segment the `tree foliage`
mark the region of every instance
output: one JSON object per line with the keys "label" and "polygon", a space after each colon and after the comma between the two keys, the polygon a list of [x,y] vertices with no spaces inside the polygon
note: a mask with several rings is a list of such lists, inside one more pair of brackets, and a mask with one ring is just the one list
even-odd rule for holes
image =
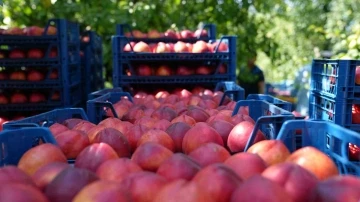
{"label": "tree foliage", "polygon": [[271,82],[287,79],[292,79],[297,69],[310,62],[315,57],[320,57],[320,50],[330,50],[334,52],[336,57],[343,57],[360,58],[360,15],[357,11],[360,6],[356,1],[347,0],[262,0],[140,0],[24,0],[3,0],[3,24],[9,26],[39,25],[43,27],[49,18],[64,18],[81,23],[81,28],[94,30],[103,38],[104,58],[107,74],[107,79],[111,80],[111,36],[115,34],[115,24],[120,23],[128,23],[141,30],[155,29],[164,31],[170,27],[195,29],[201,22],[216,23],[218,37],[225,35],[237,35],[238,66],[244,65],[252,52],[256,50],[259,54],[257,62],[264,71],[266,79]]}

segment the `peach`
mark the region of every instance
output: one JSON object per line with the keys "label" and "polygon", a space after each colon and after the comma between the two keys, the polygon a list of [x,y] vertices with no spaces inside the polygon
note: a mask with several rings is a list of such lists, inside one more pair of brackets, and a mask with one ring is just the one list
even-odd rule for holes
{"label": "peach", "polygon": [[139,119],[145,115],[144,110],[147,108],[143,105],[133,105],[128,111],[122,118],[123,121],[127,121],[131,123],[133,123],[138,119]]}
{"label": "peach", "polygon": [[26,173],[15,166],[11,165],[10,165],[0,168],[0,183],[4,186],[10,183],[19,183],[28,185],[35,186],[35,184],[31,177],[26,174]]}
{"label": "peach", "polygon": [[243,202],[256,201],[277,202],[294,202],[291,198],[288,193],[286,193],[285,189],[276,183],[266,178],[259,175],[255,175],[242,183],[240,186],[238,186],[231,197],[230,202]]}
{"label": "peach", "polygon": [[191,129],[187,131],[183,139],[182,145],[182,149],[184,153],[188,154],[203,144],[211,142],[218,144],[221,146],[224,146],[223,141],[220,135],[212,128],[207,124],[202,122],[200,122],[195,124]]}
{"label": "peach", "polygon": [[135,121],[134,124],[139,125],[143,125],[149,128],[152,128],[155,123],[158,120],[152,119],[154,118],[146,117],[147,116],[143,117]]}
{"label": "peach", "polygon": [[122,133],[117,130],[113,128],[105,128],[97,133],[92,143],[105,143],[112,147],[116,153],[119,157],[130,157],[131,153],[129,141],[127,139]]}
{"label": "peach", "polygon": [[82,188],[91,183],[99,179],[93,172],[83,169],[69,167],[60,172],[46,187],[44,192],[45,194],[51,202],[58,202],[71,201]]}
{"label": "peach", "polygon": [[72,129],[78,124],[81,122],[86,122],[88,121],[77,118],[71,118],[66,120],[62,123],[62,124],[70,129]]}
{"label": "peach", "polygon": [[187,46],[185,45],[187,44],[181,41],[178,41],[178,42],[174,44],[174,52],[177,53],[189,52],[189,50]]}
{"label": "peach", "polygon": [[104,143],[94,143],[85,148],[78,156],[76,159],[75,163],[75,167],[80,168],[87,169],[91,171],[96,172],[97,168],[104,162],[108,160],[115,159],[119,158],[116,152],[108,144]]}
{"label": "peach", "polygon": [[184,154],[180,153],[176,153],[170,157],[163,162],[160,166],[157,171],[157,174],[162,176],[171,181],[173,180],[182,179],[191,180],[195,175],[201,168],[201,166],[196,162]]}
{"label": "peach", "polygon": [[123,188],[121,187],[120,183],[116,182],[112,182],[101,180],[100,180],[86,186],[73,198],[72,202],[109,202],[107,201],[131,202],[131,197],[129,193]]}
{"label": "peach", "polygon": [[269,166],[284,162],[290,155],[290,151],[289,151],[284,143],[280,140],[265,140],[258,142],[251,146],[246,152],[251,153],[258,154],[266,163]]}
{"label": "peach", "polygon": [[33,186],[23,184],[13,183],[12,183],[0,186],[0,197],[1,195],[0,201],[5,202],[50,202],[42,192]]}
{"label": "peach", "polygon": [[166,131],[166,130],[171,124],[171,122],[165,119],[160,119],[162,120],[158,120],[152,127],[153,129],[157,129],[161,130]]}
{"label": "peach", "polygon": [[78,124],[74,126],[73,130],[78,130],[86,133],[92,128],[96,126],[96,125],[90,122],[82,122],[78,123]]}
{"label": "peach", "polygon": [[151,130],[147,127],[142,125],[134,125],[124,134],[127,139],[128,139],[130,146],[131,152],[134,152],[136,150],[138,141],[139,141],[142,136],[146,131]]}
{"label": "peach", "polygon": [[215,143],[210,142],[202,145],[197,148],[188,154],[189,156],[197,162],[203,167],[216,163],[221,163],[223,162],[230,157],[230,153],[223,147]]}
{"label": "peach", "polygon": [[360,198],[360,194],[359,190],[360,184],[360,180],[357,176],[347,175],[345,176],[337,176],[331,177],[324,181],[319,182],[316,187],[311,194],[314,202],[358,202]]}
{"label": "peach", "polygon": [[220,111],[215,115],[209,117],[206,121],[208,123],[209,123],[216,120],[221,120],[226,121],[231,123],[232,121],[231,122],[232,116],[232,111],[228,110],[222,110]]}
{"label": "peach", "polygon": [[54,162],[46,165],[37,170],[32,177],[32,178],[35,183],[39,188],[42,191],[44,191],[45,187],[61,172],[67,168],[71,167],[70,166],[69,164],[60,162]]}
{"label": "peach", "polygon": [[191,106],[197,106],[202,100],[200,96],[198,95],[192,95],[189,99],[187,104]]}
{"label": "peach", "polygon": [[158,120],[165,119],[169,121],[172,121],[177,115],[176,111],[175,110],[171,108],[166,106],[162,106],[157,109],[152,113],[151,117]]}
{"label": "peach", "polygon": [[320,180],[324,180],[333,176],[335,176],[339,174],[339,172],[335,164],[330,157],[329,157],[324,153],[314,147],[309,146],[298,149],[294,152],[288,157],[286,161],[291,162],[292,162],[301,166],[312,173]]}
{"label": "peach", "polygon": [[100,125],[100,124],[92,128],[87,132],[87,136],[88,136],[90,142],[94,142],[93,141],[97,133],[102,130],[106,128],[106,126],[102,125]]}
{"label": "peach", "polygon": [[121,182],[125,177],[131,173],[142,171],[141,167],[129,159],[127,158],[118,158],[120,159],[115,159],[106,161],[99,166],[96,172],[97,176],[99,176],[100,179],[110,181],[114,181]]}
{"label": "peach", "polygon": [[132,161],[138,164],[142,169],[155,172],[162,163],[163,162],[168,158],[173,155],[173,152],[165,147],[157,143],[151,142],[146,142],[139,146],[135,151],[132,156]]}
{"label": "peach", "polygon": [[163,177],[151,172],[143,171],[139,171],[141,172],[132,173],[127,176],[121,183],[121,187],[124,187],[131,195],[131,201],[136,202],[152,202],[161,188],[165,186],[167,184],[167,180]]}
{"label": "peach", "polygon": [[274,165],[269,167],[263,171],[262,176],[267,178],[277,183],[282,186],[291,197],[294,202],[310,201],[311,195],[309,195],[316,186],[318,182],[317,178],[311,173],[300,166],[289,162],[285,162],[287,163],[282,163]]}
{"label": "peach", "polygon": [[240,177],[244,180],[245,180],[255,175],[260,174],[264,171],[267,167],[266,163],[261,159],[259,155],[255,154],[242,152],[243,153],[238,153],[234,155],[233,155],[224,162],[224,164],[230,168]]}
{"label": "peach", "polygon": [[201,170],[196,174],[192,180],[195,183],[208,195],[215,201],[220,202],[226,202],[230,199],[232,194],[237,187],[242,183],[242,179],[233,171],[222,163],[217,163],[206,167]]}
{"label": "peach", "polygon": [[103,125],[101,126],[110,127],[108,128],[112,127],[112,128],[121,123],[122,121],[120,119],[112,117],[108,117],[110,118],[107,118],[98,123],[98,125]]}
{"label": "peach", "polygon": [[55,123],[49,127],[49,129],[53,135],[54,136],[55,136],[60,133],[64,131],[69,130],[69,128],[67,128],[67,127],[63,125],[58,123]]}
{"label": "peach", "polygon": [[244,121],[248,121],[254,124],[255,124],[255,122],[250,116],[243,114],[237,114],[231,117],[231,122],[236,125],[236,124],[240,123]]}
{"label": "peach", "polygon": [[174,104],[179,101],[180,101],[180,99],[178,95],[175,94],[171,94],[167,97],[166,97],[163,103]]}
{"label": "peach", "polygon": [[178,201],[185,202],[214,202],[217,200],[215,200],[209,195],[203,191],[202,187],[201,187],[195,183],[190,181],[190,182],[183,179],[178,179],[167,184],[160,189],[154,200],[154,202],[174,202],[174,199],[178,199]]}
{"label": "peach", "polygon": [[210,51],[206,42],[202,41],[198,41],[193,45],[192,52],[193,53],[203,53],[210,52]]}
{"label": "peach", "polygon": [[191,117],[197,122],[204,122],[210,117],[205,110],[199,107],[195,106],[189,106],[187,111],[186,114],[187,115]]}
{"label": "peach", "polygon": [[180,115],[175,118],[170,122],[172,123],[183,122],[189,124],[190,126],[194,126],[196,123],[195,119],[194,119],[191,117],[187,115],[183,114],[181,115]]}
{"label": "peach", "polygon": [[[246,145],[249,138],[250,138],[251,134],[254,129],[254,124],[248,121],[242,121],[233,128],[228,136],[227,145],[231,151],[232,152],[240,152],[244,151]],[[254,142],[254,143],[259,142],[265,139],[265,137],[263,133],[259,130],[255,135],[256,135]]]}
{"label": "peach", "polygon": [[65,156],[59,147],[55,145],[47,143],[46,143],[34,147],[25,152],[21,158],[20,159],[17,166],[20,169],[26,173],[31,176],[32,175],[40,168],[45,165],[54,162],[60,162],[67,163],[67,160]]}
{"label": "peach", "polygon": [[214,101],[207,99],[203,100],[201,100],[198,104],[198,106],[204,109],[216,109],[218,106]]}
{"label": "peach", "polygon": [[229,135],[231,131],[234,127],[235,126],[231,123],[223,120],[215,120],[208,123],[208,124],[219,133],[223,140],[224,145],[228,144],[227,143],[227,140]]}
{"label": "peach", "polygon": [[[55,138],[58,144],[62,151],[68,159],[72,159],[76,158],[81,151],[89,145],[90,145],[89,139],[88,137],[84,132],[75,130],[68,130],[58,134]],[[86,122],[82,122],[79,124],[81,124]]]}
{"label": "peach", "polygon": [[182,145],[183,139],[187,131],[191,129],[191,126],[186,123],[182,122],[178,122],[170,125],[165,132],[170,135],[170,136],[174,142],[175,147],[175,151],[180,152],[182,152]]}
{"label": "peach", "polygon": [[141,42],[136,43],[133,48],[133,51],[136,52],[145,52],[150,53],[151,51],[150,46],[144,42],[143,41],[139,41]]}
{"label": "peach", "polygon": [[151,129],[147,131],[142,135],[137,144],[137,147],[147,142],[154,142],[160,144],[165,147],[174,152],[175,150],[175,146],[174,142],[170,136],[164,131],[157,129]]}

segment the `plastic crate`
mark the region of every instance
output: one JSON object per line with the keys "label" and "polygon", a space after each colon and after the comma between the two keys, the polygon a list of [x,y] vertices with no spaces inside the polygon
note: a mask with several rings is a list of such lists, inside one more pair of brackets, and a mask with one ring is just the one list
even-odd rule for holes
{"label": "plastic crate", "polygon": [[2,149],[0,151],[0,166],[13,165],[17,165],[20,159],[25,152],[33,147],[37,145],[41,142],[45,143],[49,143],[57,145],[56,141],[48,128],[42,128],[36,127],[38,128],[25,128],[21,129],[7,130],[0,132],[0,144],[2,145]]}
{"label": "plastic crate", "polygon": [[[113,62],[113,87],[121,87],[128,84],[149,83],[155,83],[159,84],[170,83],[216,83],[222,81],[236,81],[236,76],[235,72],[236,68],[236,36],[224,36],[219,41],[228,43],[229,52],[201,53],[145,53],[123,52],[123,47],[129,42],[128,38],[121,36],[113,36],[112,40]],[[142,62],[146,62],[146,64],[166,64],[172,66],[177,66],[182,63],[193,65],[195,64],[211,66],[213,67],[213,73],[208,75],[190,75],[182,76],[178,75],[164,76],[140,76],[135,74],[135,65],[142,63]],[[219,70],[221,65],[226,65],[227,72],[220,75]],[[128,73],[132,74],[129,77]]]}
{"label": "plastic crate", "polygon": [[[107,94],[103,94],[102,96],[98,96],[94,99],[87,101],[87,113],[90,121],[94,123],[98,123],[106,117],[107,110],[110,110],[114,116],[114,117],[118,118],[118,116],[113,105],[113,103],[120,101],[122,97],[127,97],[132,102],[132,95],[128,92],[117,92],[106,89]],[[214,91],[223,91],[224,95],[220,101],[220,105],[222,104],[226,96],[235,101],[242,100],[244,99],[244,90],[235,83],[233,82],[219,82],[216,86]]]}
{"label": "plastic crate", "polygon": [[66,119],[75,118],[79,118],[84,120],[88,120],[88,117],[83,108],[64,108],[62,109],[56,109],[43,113],[33,116],[29,117],[19,120],[15,121],[11,121],[3,125],[4,130],[16,129],[20,128],[29,127],[50,127],[52,124],[57,123],[61,123],[65,121]]}
{"label": "plastic crate", "polygon": [[355,131],[360,132],[360,124],[352,124],[352,108],[353,104],[360,104],[360,97],[355,99],[350,99],[338,100],[332,99],[322,95],[315,93],[311,93],[309,100],[309,114],[310,119],[316,120],[320,120],[329,121]]}
{"label": "plastic crate", "polygon": [[360,134],[330,122],[326,121],[316,121],[294,120],[284,122],[277,139],[283,141],[291,152],[292,152],[302,147],[312,146],[320,150],[330,156],[336,164],[341,174],[350,174],[360,176],[360,166],[359,162],[350,161],[348,152],[349,148],[349,143],[360,145]]}
{"label": "plastic crate", "polygon": [[247,98],[247,100],[264,100],[277,106],[281,108],[290,112],[292,111],[292,103],[276,98],[270,95],[264,94],[249,94]]}
{"label": "plastic crate", "polygon": [[360,60],[313,60],[312,66],[311,77],[311,91],[317,93],[327,96],[334,99],[340,99],[338,100],[357,98],[355,97],[360,97],[360,85],[355,85],[355,71],[357,66],[360,66]]}
{"label": "plastic crate", "polygon": [[205,24],[200,28],[201,32],[202,30],[206,30],[208,33],[208,37],[202,37],[186,39],[170,38],[166,37],[156,38],[138,38],[134,37],[133,30],[129,24],[117,24],[116,27],[116,35],[121,36],[125,36],[126,32],[130,33],[129,34],[129,39],[134,42],[143,41],[147,43],[156,43],[161,41],[162,42],[175,42],[180,41],[189,42],[193,42],[198,40],[202,40],[206,41],[208,40],[215,39],[216,37],[216,26],[213,24]]}
{"label": "plastic crate", "polygon": [[117,87],[117,88],[108,89],[104,89],[93,92],[88,95],[88,100],[91,100],[106,94],[108,93],[117,92],[123,92],[123,89],[121,87]]}
{"label": "plastic crate", "polygon": [[255,139],[257,132],[259,129],[263,132],[267,139],[275,139],[277,135],[280,130],[282,125],[286,120],[290,120],[294,119],[294,115],[290,112],[263,100],[239,100],[236,105],[233,112],[233,115],[237,114],[241,106],[242,107],[249,107],[249,116],[256,122],[254,128],[246,145],[245,151],[252,145]]}
{"label": "plastic crate", "polygon": [[84,40],[81,41],[81,50],[83,51],[84,55],[82,58],[83,73],[82,76],[84,91],[83,90],[84,95],[83,97],[86,101],[88,94],[94,91],[99,90],[104,88],[103,69],[103,60],[102,41],[100,37],[93,31],[88,31],[84,33],[83,32],[82,36]]}

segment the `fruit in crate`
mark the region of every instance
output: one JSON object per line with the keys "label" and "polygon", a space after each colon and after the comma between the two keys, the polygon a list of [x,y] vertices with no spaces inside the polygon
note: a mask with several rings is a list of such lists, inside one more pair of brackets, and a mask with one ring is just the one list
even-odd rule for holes
{"label": "fruit in crate", "polygon": [[149,30],[147,34],[147,37],[150,38],[158,38],[162,37],[162,34],[156,30]]}
{"label": "fruit in crate", "polygon": [[360,85],[360,66],[358,66],[356,67],[355,76],[355,83],[358,85]]}
{"label": "fruit in crate", "polygon": [[34,48],[36,49],[32,49],[28,50],[27,55],[28,58],[32,58],[36,59],[43,58],[44,56],[44,52],[40,49]]}
{"label": "fruit in crate", "polygon": [[150,66],[148,65],[142,64],[144,65],[138,65],[140,66],[136,67],[136,71],[138,76],[151,76],[152,74],[152,70]]}
{"label": "fruit in crate", "polygon": [[212,71],[210,67],[206,66],[199,66],[201,67],[197,67],[196,70],[196,74],[203,75],[207,75],[211,74],[211,70]]}
{"label": "fruit in crate", "polygon": [[55,101],[60,100],[60,93],[57,91],[53,92],[53,93],[51,97],[51,100]]}
{"label": "fruit in crate", "polygon": [[202,41],[198,41],[193,45],[192,52],[193,53],[205,53],[210,52],[209,47],[208,49],[208,44],[206,42]]}
{"label": "fruit in crate", "polygon": [[147,36],[147,34],[142,32],[138,30],[133,30],[132,33],[133,37],[138,38],[146,38]]}
{"label": "fruit in crate", "polygon": [[6,95],[0,94],[0,104],[8,104],[9,102],[9,101],[8,97],[4,96]]}
{"label": "fruit in crate", "polygon": [[29,36],[39,36],[43,35],[44,31],[44,28],[43,28],[36,26],[29,26],[31,27],[27,27],[23,29],[23,31],[24,35]]}
{"label": "fruit in crate", "polygon": [[194,33],[194,37],[200,38],[203,37],[208,37],[208,33],[206,29],[197,29]]}
{"label": "fruit in crate", "polygon": [[289,151],[284,143],[280,140],[263,140],[252,145],[247,151],[247,152],[257,154],[266,162],[268,166],[269,166],[284,162],[290,155],[290,151]]}
{"label": "fruit in crate", "polygon": [[181,38],[185,39],[194,38],[194,33],[189,30],[182,30],[180,33]]}
{"label": "fruit in crate", "polygon": [[3,34],[6,35],[23,35],[23,29],[22,29],[18,27],[13,27],[9,28],[5,30],[4,30]]}
{"label": "fruit in crate", "polygon": [[10,50],[9,57],[9,58],[13,59],[17,59],[24,58],[26,57],[24,51],[15,49],[11,51]]}
{"label": "fruit in crate", "polygon": [[12,94],[10,98],[10,102],[14,104],[22,104],[28,102],[28,98],[22,93],[15,93],[13,94]]}
{"label": "fruit in crate", "polygon": [[158,53],[167,53],[171,52],[170,49],[170,47],[166,44],[162,42],[159,42],[156,46],[155,51],[153,52]]}
{"label": "fruit in crate", "polygon": [[135,42],[131,42],[127,44],[126,44],[124,48],[123,49],[124,52],[129,52],[133,51],[133,49],[136,43]]}
{"label": "fruit in crate", "polygon": [[352,123],[355,124],[360,124],[360,105],[354,104],[352,107]]}
{"label": "fruit in crate", "polygon": [[1,186],[0,190],[1,200],[3,201],[32,202],[49,202],[49,201],[45,195],[38,189],[32,186],[24,185],[26,184],[14,183],[11,183]]}
{"label": "fruit in crate", "polygon": [[186,66],[179,66],[176,71],[176,75],[190,75],[194,74],[194,70],[193,69]]}
{"label": "fruit in crate", "polygon": [[26,75],[24,71],[15,71],[11,73],[9,78],[11,79],[9,80],[26,80]]}
{"label": "fruit in crate", "polygon": [[49,77],[49,79],[57,79],[58,77],[58,70],[57,69],[53,69],[50,74]]}
{"label": "fruit in crate", "polygon": [[44,76],[45,77],[43,73],[37,70],[30,70],[27,75],[27,80],[30,81],[39,81],[44,80]]}
{"label": "fruit in crate", "polygon": [[360,161],[360,146],[350,143],[349,144],[349,157],[350,161]]}
{"label": "fruit in crate", "polygon": [[169,30],[171,29],[167,30],[164,34],[165,37],[167,38],[171,38],[176,39],[177,37],[176,32],[173,30]]}
{"label": "fruit in crate", "polygon": [[133,51],[136,52],[150,53],[152,52],[150,46],[146,43],[141,41],[137,43],[133,46]]}
{"label": "fruit in crate", "polygon": [[55,48],[51,49],[51,50],[49,54],[49,57],[52,58],[57,57],[58,56],[58,52],[56,48]]}
{"label": "fruit in crate", "polygon": [[48,26],[46,33],[46,34],[51,35],[56,35],[57,33],[57,28],[53,26]]}
{"label": "fruit in crate", "polygon": [[225,52],[229,51],[228,46],[226,43],[222,42],[216,42],[212,44],[211,43],[212,48],[211,51],[214,52],[217,50],[217,52]]}
{"label": "fruit in crate", "polygon": [[45,102],[46,100],[46,98],[44,94],[35,92],[33,93],[31,93],[29,97],[29,102],[32,103],[36,103]]}
{"label": "fruit in crate", "polygon": [[172,71],[170,67],[166,65],[161,65],[163,66],[158,67],[156,71],[156,75],[159,76],[170,76]]}
{"label": "fruit in crate", "polygon": [[189,52],[188,46],[185,45],[187,44],[181,41],[179,41],[175,43],[174,46],[174,52],[176,53],[180,53]]}

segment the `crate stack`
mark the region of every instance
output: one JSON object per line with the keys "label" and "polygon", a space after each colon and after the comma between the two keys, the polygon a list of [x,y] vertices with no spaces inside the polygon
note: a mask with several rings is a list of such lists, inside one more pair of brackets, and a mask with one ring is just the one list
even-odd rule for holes
{"label": "crate stack", "polygon": [[87,31],[81,34],[81,40],[81,51],[80,51],[82,71],[83,71],[82,75],[83,91],[83,103],[87,102],[87,96],[93,92],[104,88],[103,64],[103,56],[102,41],[100,36],[94,31]]}
{"label": "crate stack", "polygon": [[236,57],[236,36],[224,36],[220,39],[216,40],[216,27],[212,24],[206,24],[200,29],[194,32],[187,30],[183,30],[180,32],[169,31],[162,33],[152,30],[145,34],[137,30],[132,30],[129,25],[123,24],[117,25],[117,35],[112,37],[113,67],[113,83],[114,87],[122,87],[124,91],[133,92],[144,91],[148,93],[155,93],[160,90],[165,90],[170,92],[177,88],[185,88],[191,90],[197,87],[202,88],[214,88],[218,82],[225,81],[235,81]]}
{"label": "crate stack", "polygon": [[313,60],[311,78],[311,89],[309,103],[309,111],[310,119],[330,121],[334,123],[355,131],[360,132],[360,85],[356,84],[356,69],[360,64],[360,60]]}
{"label": "crate stack", "polygon": [[81,100],[81,84],[80,51],[79,28],[78,24],[62,19],[53,19],[48,21],[47,25],[43,28],[33,26],[22,29],[18,28],[11,28],[4,31],[0,36],[1,51],[0,56],[0,87],[1,91],[0,98],[0,110],[3,116],[7,116],[8,119],[14,119],[39,113],[45,111],[60,107],[68,107],[77,106]]}

